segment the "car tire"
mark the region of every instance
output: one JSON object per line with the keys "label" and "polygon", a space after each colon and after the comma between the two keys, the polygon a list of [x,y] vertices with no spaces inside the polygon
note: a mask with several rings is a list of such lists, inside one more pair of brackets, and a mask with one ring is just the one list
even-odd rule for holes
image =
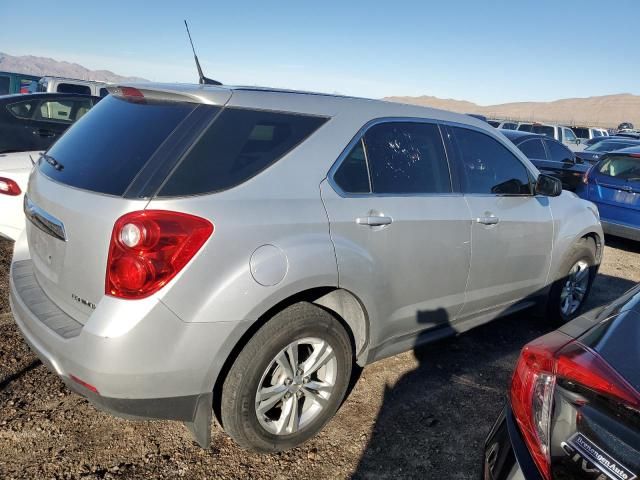
{"label": "car tire", "polygon": [[594,240],[590,238],[582,238],[574,244],[563,261],[558,271],[559,275],[551,287],[547,304],[547,317],[553,324],[558,325],[564,324],[574,318],[580,313],[586,302],[597,271],[596,248]]}
{"label": "car tire", "polygon": [[229,436],[243,448],[260,452],[276,452],[296,447],[316,435],[333,416],[343,401],[348,386],[353,364],[353,351],[351,339],[342,324],[327,311],[310,303],[302,302],[293,305],[278,313],[258,330],[239,353],[228,373],[222,386],[220,410],[220,419],[223,427]]}

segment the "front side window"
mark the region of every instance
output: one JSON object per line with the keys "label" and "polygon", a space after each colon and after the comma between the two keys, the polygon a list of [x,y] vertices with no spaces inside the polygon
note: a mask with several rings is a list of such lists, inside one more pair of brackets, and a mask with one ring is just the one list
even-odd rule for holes
{"label": "front side window", "polygon": [[42,102],[36,112],[35,120],[50,120],[67,122],[71,122],[75,119],[73,118],[74,106],[74,100],[61,100],[46,100]]}
{"label": "front side window", "polygon": [[486,134],[474,130],[458,127],[451,127],[453,134],[453,140],[458,166],[461,170],[463,192],[472,194],[521,195],[525,194],[530,195],[531,189],[528,171],[519,159],[503,145],[495,139]]}
{"label": "front side window", "polygon": [[35,100],[30,100],[12,104],[7,107],[9,110],[15,117],[23,119],[29,119],[32,117],[35,110],[38,102]]}
{"label": "front side window", "polygon": [[635,182],[640,181],[640,158],[629,156],[612,156],[603,161],[601,165],[598,168],[599,173],[606,176]]}
{"label": "front side window", "polygon": [[248,180],[273,164],[304,141],[322,125],[326,122],[328,118],[291,113],[233,108],[225,108],[184,158],[158,194],[162,197],[192,195],[215,192],[231,188]]}
{"label": "front side window", "polygon": [[545,140],[546,144],[549,151],[550,156],[550,160],[558,162],[573,162],[573,158],[574,156],[572,152],[562,144],[558,142],[550,140]]}
{"label": "front side window", "polygon": [[10,94],[10,77],[6,76],[0,76],[0,95]]}
{"label": "front side window", "polygon": [[371,176],[372,189],[374,193],[385,194],[434,194],[451,192],[451,183],[448,163],[439,127],[434,124],[411,122],[392,122],[374,125],[366,133],[364,139]]}
{"label": "front side window", "polygon": [[574,133],[571,129],[565,128],[564,127],[564,132],[565,140],[568,142],[575,142],[577,139]]}
{"label": "front side window", "polygon": [[57,93],[66,93],[83,94],[90,95],[91,91],[90,87],[86,85],[82,85],[67,83],[60,83],[57,87]]}
{"label": "front side window", "polygon": [[346,156],[335,173],[333,177],[334,182],[346,193],[370,193],[369,175],[362,138],[352,149],[350,153]]}
{"label": "front side window", "polygon": [[516,146],[530,159],[546,159],[546,153],[543,145],[541,140],[537,138],[525,141]]}

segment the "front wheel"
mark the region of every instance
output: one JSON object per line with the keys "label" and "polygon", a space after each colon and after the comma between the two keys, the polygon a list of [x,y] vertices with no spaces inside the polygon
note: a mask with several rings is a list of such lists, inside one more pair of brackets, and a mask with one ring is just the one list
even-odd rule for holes
{"label": "front wheel", "polygon": [[571,249],[559,270],[560,274],[552,286],[550,293],[548,307],[548,316],[551,321],[557,324],[562,324],[567,322],[578,315],[586,302],[597,270],[595,241],[588,238],[582,238]]}
{"label": "front wheel", "polygon": [[351,373],[353,358],[350,338],[342,325],[330,314],[318,306],[302,302],[286,309],[276,315],[257,331],[237,357],[223,384],[220,413],[223,428],[241,447],[262,452],[279,451],[295,447],[317,434],[336,412],[345,395]]}

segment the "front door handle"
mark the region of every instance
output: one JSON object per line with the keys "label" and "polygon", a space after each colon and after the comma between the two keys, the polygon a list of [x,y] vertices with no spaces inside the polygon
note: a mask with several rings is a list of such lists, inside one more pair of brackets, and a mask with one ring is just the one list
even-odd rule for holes
{"label": "front door handle", "polygon": [[382,226],[391,224],[393,220],[391,217],[383,216],[368,216],[356,218],[356,223],[360,225],[375,226]]}
{"label": "front door handle", "polygon": [[47,129],[39,129],[33,131],[34,134],[43,137],[52,137],[56,134],[52,131]]}
{"label": "front door handle", "polygon": [[494,225],[499,223],[499,218],[494,215],[488,215],[490,216],[485,216],[476,218],[476,222],[485,225]]}

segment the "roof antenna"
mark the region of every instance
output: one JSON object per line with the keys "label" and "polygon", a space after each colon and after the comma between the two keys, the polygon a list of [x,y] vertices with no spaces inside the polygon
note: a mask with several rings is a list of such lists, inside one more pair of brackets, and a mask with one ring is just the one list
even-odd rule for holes
{"label": "roof antenna", "polygon": [[218,81],[205,77],[203,73],[197,56],[195,50],[187,22],[188,21],[184,20],[185,25],[190,42],[194,56],[195,61],[199,77],[199,84],[204,85],[222,85],[222,83]]}

